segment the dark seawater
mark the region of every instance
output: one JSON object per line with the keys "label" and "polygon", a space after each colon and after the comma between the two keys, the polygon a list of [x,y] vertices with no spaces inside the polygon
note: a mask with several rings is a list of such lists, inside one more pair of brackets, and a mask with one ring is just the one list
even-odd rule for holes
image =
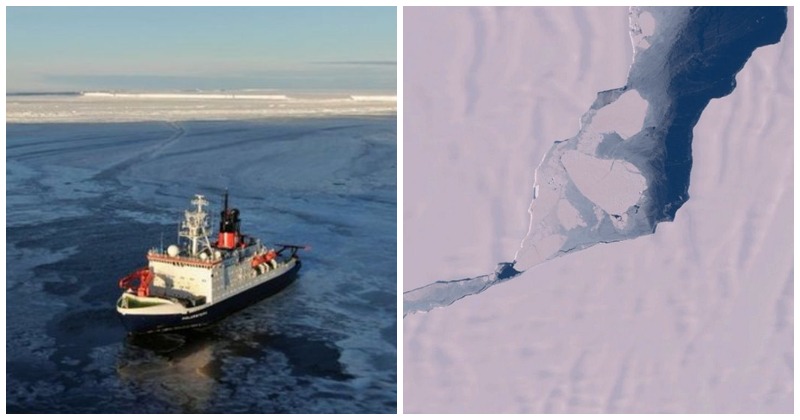
{"label": "dark seawater", "polygon": [[[396,117],[355,117],[258,121],[91,124],[7,124],[7,155],[6,408],[9,413],[181,413],[185,412],[310,413],[396,413]],[[119,278],[145,263],[147,248],[175,242],[176,223],[195,192],[207,195],[216,214],[225,188],[230,190],[231,204],[242,211],[242,231],[270,242],[311,244],[297,281],[282,292],[201,330],[129,338],[115,312]]]}
{"label": "dark seawater", "polygon": [[656,213],[652,216],[655,222],[673,220],[677,211],[689,198],[688,192],[692,162],[692,151],[693,129],[711,99],[727,96],[736,87],[735,76],[744,66],[756,48],[779,42],[787,24],[786,7],[696,7],[691,9],[684,29],[675,40],[667,61],[669,77],[668,97],[669,103],[663,125],[656,127],[664,141],[663,164],[664,180],[651,186],[655,191]]}

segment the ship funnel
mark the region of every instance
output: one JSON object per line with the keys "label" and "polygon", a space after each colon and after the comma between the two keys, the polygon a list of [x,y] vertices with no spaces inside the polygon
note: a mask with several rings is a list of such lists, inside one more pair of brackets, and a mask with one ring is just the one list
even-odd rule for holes
{"label": "ship funnel", "polygon": [[239,244],[241,235],[240,234],[240,227],[239,210],[234,208],[230,209],[228,205],[228,191],[226,190],[224,197],[224,208],[221,213],[218,240],[217,241],[217,248],[226,249],[233,249]]}

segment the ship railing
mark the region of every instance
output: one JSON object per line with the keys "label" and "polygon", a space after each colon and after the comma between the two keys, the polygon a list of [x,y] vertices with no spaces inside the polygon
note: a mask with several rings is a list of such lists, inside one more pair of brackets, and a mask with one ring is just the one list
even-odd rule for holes
{"label": "ship railing", "polygon": [[148,256],[155,256],[177,261],[183,262],[206,263],[214,263],[218,262],[222,260],[222,258],[215,258],[214,259],[212,255],[205,259],[198,257],[183,255],[174,256],[170,256],[167,252],[163,252],[155,248],[148,251]]}

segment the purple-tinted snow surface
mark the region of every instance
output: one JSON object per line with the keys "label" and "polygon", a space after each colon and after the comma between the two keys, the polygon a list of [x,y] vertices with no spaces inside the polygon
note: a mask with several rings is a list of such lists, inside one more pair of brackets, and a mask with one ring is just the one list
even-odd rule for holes
{"label": "purple-tinted snow surface", "polygon": [[[732,95],[711,102],[694,131],[691,197],[673,222],[660,225],[656,235],[596,247],[534,267],[518,278],[448,308],[404,319],[404,412],[791,412],[793,395],[792,124],[793,98],[793,12],[790,8],[789,25],[781,43],[758,49],[737,78],[738,86]],[[599,91],[624,85],[631,56],[627,8],[581,9],[405,9],[404,49],[404,291],[420,287],[434,279],[464,278],[492,271],[496,262],[513,255],[526,231],[534,168],[555,139],[569,138],[578,129],[578,119]]]}

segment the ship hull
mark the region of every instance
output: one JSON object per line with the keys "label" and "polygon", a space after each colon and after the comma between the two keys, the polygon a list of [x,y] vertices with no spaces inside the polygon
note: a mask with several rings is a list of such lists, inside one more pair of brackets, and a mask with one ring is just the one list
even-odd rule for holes
{"label": "ship hull", "polygon": [[231,314],[279,292],[292,283],[296,278],[301,265],[299,259],[290,270],[279,276],[219,302],[199,307],[186,313],[176,314],[145,314],[119,313],[125,328],[132,334],[141,334],[199,327],[205,326],[218,321]]}

